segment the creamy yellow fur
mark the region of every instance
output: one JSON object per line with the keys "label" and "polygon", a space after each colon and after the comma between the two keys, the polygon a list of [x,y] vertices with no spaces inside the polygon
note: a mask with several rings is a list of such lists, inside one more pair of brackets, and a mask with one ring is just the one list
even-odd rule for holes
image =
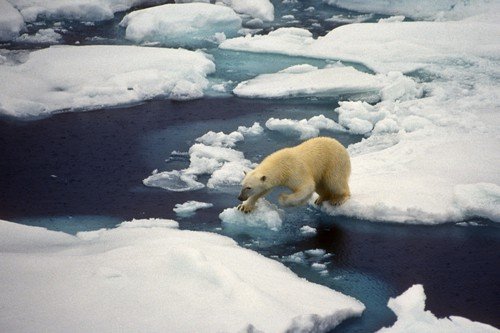
{"label": "creamy yellow fur", "polygon": [[320,204],[324,201],[328,201],[332,204],[339,205],[346,201],[350,195],[348,182],[351,170],[350,158],[345,148],[335,139],[324,137],[319,137],[308,140],[294,147],[281,149],[265,158],[255,169],[247,174],[242,182],[242,189],[239,199],[245,201],[237,208],[247,213],[254,208],[256,201],[277,186],[286,186],[293,192],[289,194],[281,194],[279,200],[283,206],[293,206],[306,203],[315,191],[320,195],[315,204]]}

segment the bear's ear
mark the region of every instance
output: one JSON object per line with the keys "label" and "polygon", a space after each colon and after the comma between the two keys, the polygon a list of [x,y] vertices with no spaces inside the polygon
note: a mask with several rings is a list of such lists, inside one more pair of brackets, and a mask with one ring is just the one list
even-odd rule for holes
{"label": "bear's ear", "polygon": [[266,176],[265,175],[260,178],[261,181],[265,181],[266,180]]}
{"label": "bear's ear", "polygon": [[247,171],[243,171],[244,175],[246,176],[247,175]]}

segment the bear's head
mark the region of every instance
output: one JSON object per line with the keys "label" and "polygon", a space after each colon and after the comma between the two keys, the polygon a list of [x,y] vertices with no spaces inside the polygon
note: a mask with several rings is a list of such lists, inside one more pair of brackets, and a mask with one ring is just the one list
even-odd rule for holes
{"label": "bear's head", "polygon": [[266,175],[264,175],[254,170],[244,174],[245,176],[241,183],[242,187],[241,191],[238,197],[238,200],[243,201],[247,200],[249,197],[263,193],[269,189],[269,185],[266,181],[267,179]]}

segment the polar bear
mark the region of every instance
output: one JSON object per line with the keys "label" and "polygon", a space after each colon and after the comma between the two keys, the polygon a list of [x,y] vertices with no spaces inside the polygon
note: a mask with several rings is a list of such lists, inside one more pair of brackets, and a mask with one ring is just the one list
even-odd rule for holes
{"label": "polar bear", "polygon": [[320,195],[315,202],[319,206],[322,202],[327,201],[334,205],[341,205],[351,196],[348,183],[351,171],[351,165],[349,155],[344,146],[335,139],[326,137],[318,137],[306,141],[294,147],[286,148],[277,151],[267,157],[253,170],[247,173],[242,182],[242,189],[238,199],[243,202],[238,206],[238,210],[247,213],[253,210],[258,199],[267,194],[275,187],[280,186],[288,187],[292,192],[291,194],[280,194],[279,203],[284,206],[294,206],[306,203],[315,191]]}

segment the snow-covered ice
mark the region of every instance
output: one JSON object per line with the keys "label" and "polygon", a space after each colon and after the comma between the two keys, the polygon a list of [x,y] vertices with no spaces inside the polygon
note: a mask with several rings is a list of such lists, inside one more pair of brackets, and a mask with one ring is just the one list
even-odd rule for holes
{"label": "snow-covered ice", "polygon": [[197,201],[188,201],[182,204],[176,204],[173,210],[178,216],[183,217],[188,217],[194,215],[197,210],[202,209],[213,207],[212,203],[201,202]]}
{"label": "snow-covered ice", "polygon": [[425,310],[425,303],[426,297],[423,286],[418,284],[411,287],[401,295],[395,298],[391,298],[388,303],[388,307],[398,316],[397,320],[393,326],[380,329],[377,333],[419,333],[423,332],[432,333],[449,333],[460,332],[477,333],[500,332],[499,330],[489,325],[469,320],[469,319],[457,316],[451,316],[448,318],[437,318],[433,313]]}
{"label": "snow-covered ice", "polygon": [[317,233],[317,229],[310,226],[305,225],[300,228],[300,231],[302,235],[315,235]]}
{"label": "snow-covered ice", "polygon": [[[498,89],[498,70],[500,55],[500,46],[496,37],[500,31],[498,12],[457,21],[439,22],[393,22],[389,24],[367,23],[345,25],[333,30],[325,36],[314,39],[308,30],[295,28],[281,28],[264,35],[240,37],[222,42],[221,48],[252,52],[279,53],[288,55],[359,62],[375,71],[375,76],[383,74],[398,83],[381,89],[379,103],[371,104],[361,101],[341,101],[337,110],[340,124],[354,134],[364,134],[367,138],[349,147],[352,160],[351,199],[341,207],[324,207],[328,212],[372,220],[419,223],[438,223],[480,217],[500,221],[498,211],[492,208],[498,201],[495,187],[500,185],[500,175],[497,170],[500,163],[498,115],[500,95]],[[315,135],[313,128],[310,135]]]}
{"label": "snow-covered ice", "polygon": [[0,274],[0,289],[3,307],[0,311],[0,325],[3,330],[13,332],[31,331],[34,327],[40,331],[63,332],[116,331],[126,332],[149,331],[197,332],[230,332],[257,330],[268,332],[301,331],[328,331],[345,319],[362,313],[365,306],[355,299],[298,277],[282,264],[239,246],[229,238],[211,233],[179,230],[177,222],[171,220],[150,219],[125,222],[115,228],[79,233],[75,236],[39,228],[0,221]]}
{"label": "snow-covered ice", "polygon": [[[399,99],[408,95],[414,97],[419,95],[415,82],[410,78],[404,76],[399,72],[391,72],[386,75],[382,74],[373,75],[359,71],[349,66],[336,66],[320,69],[310,65],[296,65],[273,74],[262,74],[252,79],[239,83],[233,91],[236,95],[241,97],[274,98],[313,96],[321,97],[326,96],[333,97],[341,95],[359,95],[369,100],[388,99]],[[393,95],[387,96],[387,91],[391,91]]]}
{"label": "snow-covered ice", "polygon": [[14,40],[18,42],[31,43],[39,43],[54,44],[58,44],[62,39],[62,35],[52,29],[48,28],[49,29],[42,29],[38,30],[35,34],[31,35],[27,34],[28,33],[23,34]]}
{"label": "snow-covered ice", "polygon": [[25,25],[24,20],[21,14],[7,0],[0,0],[0,12],[2,13],[0,16],[0,42],[13,40],[15,38],[19,35],[21,31],[25,29]]}
{"label": "snow-covered ice", "polygon": [[274,7],[270,0],[217,0],[216,3],[219,4],[223,4],[229,6],[235,10],[238,13],[247,15],[255,19],[258,19],[267,22],[274,21]]}
{"label": "snow-covered ice", "polygon": [[220,213],[219,217],[224,224],[228,225],[232,225],[246,227],[254,227],[270,229],[276,231],[280,229],[282,224],[282,216],[285,212],[265,199],[261,198],[257,202],[254,210],[249,213],[244,213],[240,211],[235,207],[226,209]]}
{"label": "snow-covered ice", "polygon": [[346,128],[344,128],[333,120],[322,115],[314,116],[309,119],[302,119],[300,120],[271,118],[266,121],[265,125],[269,130],[281,132],[287,135],[293,135],[298,134],[301,140],[303,140],[319,136],[320,130],[326,130],[340,132],[344,132]]}
{"label": "snow-covered ice", "polygon": [[226,37],[234,37],[241,28],[241,19],[231,8],[227,7],[204,3],[188,3],[184,4],[169,4],[157,6],[135,11],[126,15],[119,25],[126,28],[126,38],[137,43],[145,43],[158,42],[164,45],[173,46],[200,46],[205,45],[209,42],[217,42],[221,40],[218,36],[222,34]]}
{"label": "snow-covered ice", "polygon": [[59,20],[57,19],[75,20],[85,22],[89,22],[109,20],[113,18],[115,13],[125,11],[132,7],[147,4],[156,4],[166,2],[163,0],[53,0],[49,1],[43,0],[10,0],[14,7],[18,9],[26,22],[32,22],[41,19]]}
{"label": "snow-covered ice", "polygon": [[343,8],[355,11],[384,14],[389,15],[404,15],[416,19],[438,20],[451,19],[460,19],[471,16],[500,10],[500,4],[496,1],[483,0],[469,1],[443,0],[438,1],[430,0],[411,1],[401,0],[392,0],[390,1],[384,0],[356,1],[348,0],[323,0],[323,2]]}
{"label": "snow-covered ice", "polygon": [[178,49],[174,49],[128,46],[55,46],[31,52],[26,62],[14,65],[0,63],[0,112],[12,116],[21,117],[45,115],[58,111],[83,110],[134,102],[160,97],[181,100],[203,97],[203,91],[208,85],[207,75],[215,70],[215,64],[202,53]]}

